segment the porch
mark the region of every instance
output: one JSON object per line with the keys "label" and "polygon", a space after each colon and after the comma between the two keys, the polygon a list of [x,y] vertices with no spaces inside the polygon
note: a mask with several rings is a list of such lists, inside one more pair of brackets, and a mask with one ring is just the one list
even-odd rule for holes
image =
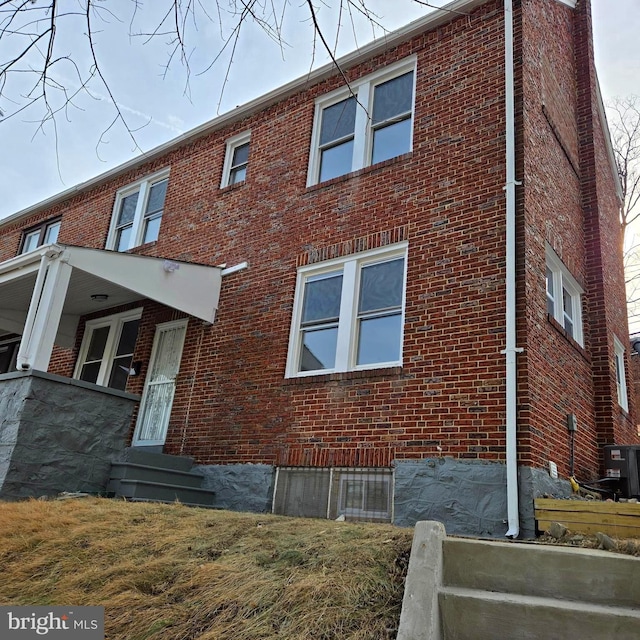
{"label": "porch", "polygon": [[159,258],[58,244],[51,244],[0,263],[0,338],[16,335],[21,337],[14,364],[18,371],[36,370],[47,372],[54,344],[66,348],[74,346],[80,317],[142,300],[146,298],[181,311],[207,322],[213,323],[218,304],[221,282],[222,268]]}
{"label": "porch", "polygon": [[[155,326],[156,335],[160,365],[149,364],[142,397],[125,392],[128,376],[138,373],[133,358],[142,309],[151,300],[208,323],[214,322],[220,291],[222,268],[144,256],[56,244],[51,244],[0,263],[0,344],[3,348],[0,372],[0,498],[15,499],[68,491],[105,492],[112,462],[119,460],[131,439],[132,416],[141,399],[147,444],[161,444],[158,437],[168,422],[187,319]],[[83,338],[73,379],[47,373],[54,345],[66,348],[77,346]],[[99,318],[86,323],[83,336],[78,333],[81,317]],[[113,315],[112,310],[124,306],[135,310]]]}

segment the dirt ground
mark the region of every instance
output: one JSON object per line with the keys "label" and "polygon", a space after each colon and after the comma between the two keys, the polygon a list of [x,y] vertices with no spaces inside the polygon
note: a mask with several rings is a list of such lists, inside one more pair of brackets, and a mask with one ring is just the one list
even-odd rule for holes
{"label": "dirt ground", "polygon": [[557,538],[547,533],[540,536],[536,539],[536,543],[557,545],[606,550],[612,552],[640,557],[640,539],[633,539],[615,538],[611,536],[607,536],[612,543],[603,544],[599,538],[595,535],[576,533],[569,530],[561,537]]}

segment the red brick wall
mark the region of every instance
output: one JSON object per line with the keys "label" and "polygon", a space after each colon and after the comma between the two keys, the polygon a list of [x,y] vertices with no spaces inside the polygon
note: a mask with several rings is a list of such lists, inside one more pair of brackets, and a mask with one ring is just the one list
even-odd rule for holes
{"label": "red brick wall", "polygon": [[[186,414],[189,410],[188,450],[202,462],[266,462],[332,464],[387,464],[393,458],[415,458],[445,454],[471,458],[498,458],[503,452],[502,310],[499,298],[503,295],[502,90],[501,10],[492,2],[473,16],[470,30],[466,18],[421,37],[348,73],[354,79],[414,52],[418,55],[414,153],[307,190],[305,185],[315,97],[341,85],[337,77],[286,103],[274,106],[266,116],[245,124],[253,133],[247,184],[219,192],[219,171],[203,175],[202,166],[221,166],[224,138],[243,129],[240,125],[220,138],[211,150],[201,150],[196,167],[189,156],[172,165],[172,177],[190,171],[190,184],[177,187],[181,215],[168,217],[167,238],[188,247],[188,259],[234,263],[247,259],[251,267],[224,280],[219,312],[214,327],[196,330],[187,339],[187,348],[195,352],[202,339],[194,389],[185,384],[178,392],[166,449],[180,451]],[[302,252],[397,228],[405,226],[409,249],[403,369],[283,380],[298,258]],[[203,231],[201,245],[192,243],[193,227]]]}
{"label": "red brick wall", "polygon": [[[631,415],[620,408],[617,399],[614,351],[614,334],[627,349],[626,357],[627,387],[631,389],[628,344],[628,327],[625,307],[617,302],[625,295],[624,275],[621,257],[623,240],[619,222],[619,206],[611,164],[602,130],[593,57],[593,44],[590,38],[583,38],[576,57],[579,92],[578,122],[584,126],[584,141],[581,145],[581,165],[583,181],[583,203],[588,277],[590,297],[590,320],[592,324],[592,350],[596,421],[599,445],[638,442],[634,421]],[[579,7],[576,16],[576,32],[591,34],[590,0],[585,0]]]}
{"label": "red brick wall", "polygon": [[577,91],[575,78],[574,11],[560,3],[543,0],[528,0],[521,3],[521,29],[524,34],[522,60],[522,152],[519,157],[519,176],[525,176],[521,190],[522,211],[520,240],[519,340],[526,351],[520,356],[520,402],[519,447],[523,461],[536,466],[545,466],[549,460],[556,462],[562,475],[569,472],[569,436],[566,426],[566,414],[576,413],[579,429],[576,435],[576,471],[579,476],[593,475],[597,459],[593,410],[588,319],[583,304],[584,328],[584,348],[567,336],[562,328],[547,315],[545,252],[546,242],[550,245],[579,284],[586,290],[586,279],[577,122]]}
{"label": "red brick wall", "polygon": [[[598,113],[588,2],[580,2],[576,12],[558,3],[541,0],[522,1],[522,31],[527,34],[523,47],[523,154],[520,164],[526,182],[522,186],[524,213],[521,246],[527,259],[520,261],[524,276],[520,290],[521,333],[527,349],[522,357],[521,386],[526,390],[521,396],[520,450],[523,460],[542,467],[550,460],[556,462],[562,475],[569,472],[569,436],[566,426],[566,414],[575,413],[578,419],[575,471],[579,477],[589,479],[599,474],[601,447],[607,443],[632,439],[632,420],[617,404],[613,350],[613,334],[625,345],[628,337],[622,266],[621,239],[614,180]],[[566,336],[562,328],[547,316],[545,289],[545,242],[549,243],[583,289],[584,348]]]}
{"label": "red brick wall", "polygon": [[[60,242],[103,248],[117,189],[166,166],[172,168],[159,238],[137,252],[216,265],[248,261],[250,267],[224,278],[216,322],[211,327],[190,319],[165,451],[190,454],[201,463],[257,462],[290,464],[387,465],[391,460],[449,455],[462,458],[500,460],[504,458],[504,243],[505,227],[503,3],[493,0],[474,11],[346,72],[353,80],[414,53],[418,60],[413,152],[311,188],[305,187],[315,98],[342,85],[337,75],[236,124],[204,137],[29,219],[29,223],[63,213]],[[577,123],[578,95],[575,83],[572,11],[562,4],[543,0],[516,1],[519,79],[519,174],[527,179],[518,192],[519,247],[519,344],[527,349],[519,358],[520,456],[523,463],[541,465],[551,456],[563,468],[567,459],[566,412],[578,413],[579,468],[593,473],[597,458],[592,385],[590,316],[585,309],[585,349],[571,343],[546,317],[544,278],[544,242],[550,242],[583,287],[590,283],[583,243],[581,180],[576,165],[580,152]],[[297,267],[309,253],[357,239],[373,247],[384,235],[409,241],[403,368],[284,379]],[[219,190],[226,139],[251,128],[251,151],[246,183]],[[131,379],[128,390],[141,393],[156,324],[177,317],[174,311],[146,301],[134,359],[144,361],[142,375]],[[0,260],[14,256],[25,220],[0,234]],[[55,351],[51,370],[69,376],[79,344],[74,351]],[[605,180],[598,189],[611,190]]]}

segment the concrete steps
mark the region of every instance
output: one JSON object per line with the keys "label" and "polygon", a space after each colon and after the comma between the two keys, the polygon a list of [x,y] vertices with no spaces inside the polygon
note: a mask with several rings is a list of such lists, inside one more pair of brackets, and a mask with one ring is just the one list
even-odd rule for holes
{"label": "concrete steps", "polygon": [[112,463],[110,479],[114,484],[119,481],[130,480],[137,480],[168,484],[189,487],[200,487],[202,482],[202,475],[190,472],[126,462],[120,462],[116,463]]}
{"label": "concrete steps", "polygon": [[632,640],[640,639],[640,559],[606,552],[526,543],[447,538],[441,523],[423,522],[417,524],[406,583],[398,640],[564,640],[568,638]]}
{"label": "concrete steps", "polygon": [[516,594],[622,607],[640,607],[640,560],[623,555],[577,548],[521,542],[508,542],[455,538],[445,538],[443,542],[443,585],[460,587],[482,591]]}
{"label": "concrete steps", "polygon": [[149,452],[131,447],[124,452],[122,460],[112,464],[110,477],[107,489],[108,495],[126,498],[133,501],[151,501],[168,503],[179,502],[190,506],[215,507],[215,494],[208,490],[202,489],[203,476],[192,470],[193,462],[192,458]]}
{"label": "concrete steps", "polygon": [[447,587],[443,587],[439,592],[442,638],[446,640],[514,640],[566,640],[570,638],[607,640],[611,638],[631,640],[640,637],[640,613],[636,610],[551,598],[536,597]]}
{"label": "concrete steps", "polygon": [[170,455],[146,450],[142,447],[129,447],[125,449],[121,458],[121,462],[125,462],[144,465],[184,471],[189,471],[192,469],[194,460],[192,457]]}

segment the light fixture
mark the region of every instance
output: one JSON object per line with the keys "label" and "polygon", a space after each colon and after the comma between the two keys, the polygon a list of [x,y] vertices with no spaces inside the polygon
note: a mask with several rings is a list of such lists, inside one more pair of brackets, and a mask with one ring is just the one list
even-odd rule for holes
{"label": "light fixture", "polygon": [[163,265],[164,270],[169,273],[173,273],[178,270],[180,269],[180,267],[179,263],[169,260],[164,260]]}
{"label": "light fixture", "polygon": [[106,294],[102,293],[103,294],[93,294],[90,296],[92,300],[97,301],[104,301],[108,300],[109,296],[110,295]]}

